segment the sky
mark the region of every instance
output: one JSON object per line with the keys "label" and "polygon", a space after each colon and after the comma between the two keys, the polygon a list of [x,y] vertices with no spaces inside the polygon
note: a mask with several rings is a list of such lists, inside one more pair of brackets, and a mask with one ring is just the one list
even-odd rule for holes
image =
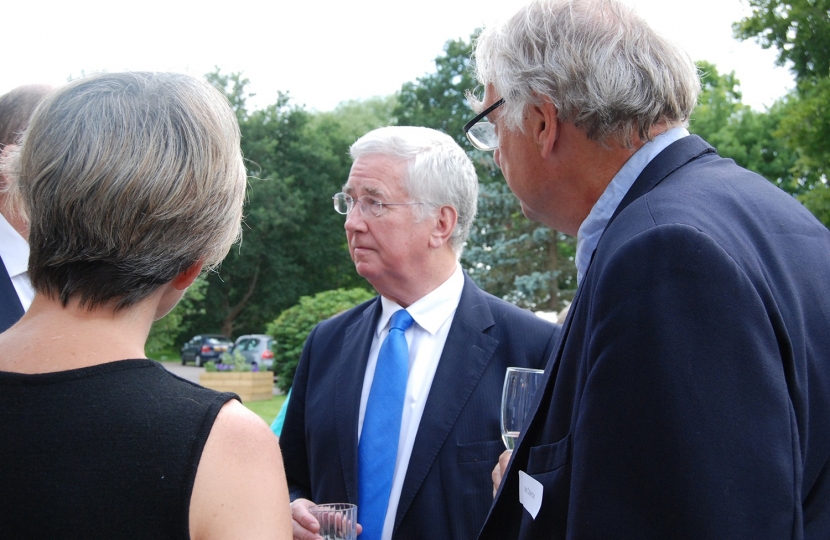
{"label": "sky", "polygon": [[[524,0],[291,0],[143,0],[139,3],[132,0],[0,0],[6,51],[0,71],[0,95],[21,84],[36,83],[62,84],[69,78],[101,71],[143,70],[183,72],[198,76],[220,67],[224,73],[240,72],[251,81],[248,90],[257,94],[248,103],[255,109],[275,102],[278,91],[288,92],[293,103],[317,111],[329,111],[342,101],[389,95],[400,89],[402,84],[434,71],[434,61],[448,39],[468,38],[476,28],[515,11]],[[763,49],[754,41],[740,42],[732,38],[731,24],[750,12],[744,0],[622,0],[631,5],[660,32],[680,45],[693,59],[713,62],[721,73],[734,71],[741,82],[744,103],[762,111],[793,87],[793,79],[787,69],[774,66],[776,51]]]}

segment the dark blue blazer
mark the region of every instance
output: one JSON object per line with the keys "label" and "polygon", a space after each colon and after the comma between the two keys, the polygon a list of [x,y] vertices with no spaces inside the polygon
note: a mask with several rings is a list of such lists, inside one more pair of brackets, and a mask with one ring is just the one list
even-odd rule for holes
{"label": "dark blue blazer", "polygon": [[[623,201],[601,239],[563,327],[562,338],[547,371],[545,390],[537,395],[537,411],[517,448],[479,539],[730,539],[830,539],[830,232],[796,201],[762,178],[717,155],[703,140],[693,135],[671,144],[647,166]],[[519,471],[524,471],[543,486],[541,508],[535,521],[519,502]]]}
{"label": "dark blue blazer", "polygon": [[[500,401],[505,371],[508,366],[543,368],[553,351],[558,327],[480,290],[468,276],[434,378],[416,438],[400,498],[393,535],[395,539],[468,540],[478,533],[492,501],[491,472],[504,448],[500,435]],[[359,405],[370,346],[382,308],[378,297],[318,325],[307,339],[297,371],[280,441],[292,500],[301,497],[317,502],[358,502],[357,459]]]}
{"label": "dark blue blazer", "polygon": [[6,330],[20,319],[24,313],[24,310],[17,293],[12,283],[1,257],[0,260],[0,333]]}

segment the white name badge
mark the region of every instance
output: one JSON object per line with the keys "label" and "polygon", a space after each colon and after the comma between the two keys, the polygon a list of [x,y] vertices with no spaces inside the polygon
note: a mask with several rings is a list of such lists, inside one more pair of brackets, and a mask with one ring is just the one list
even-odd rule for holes
{"label": "white name badge", "polygon": [[523,471],[519,471],[520,486],[520,502],[523,506],[531,515],[534,521],[542,505],[543,488],[542,484],[527,474]]}

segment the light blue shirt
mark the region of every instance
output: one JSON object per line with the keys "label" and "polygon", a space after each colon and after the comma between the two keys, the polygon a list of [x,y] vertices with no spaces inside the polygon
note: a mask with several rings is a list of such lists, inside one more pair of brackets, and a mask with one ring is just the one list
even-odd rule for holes
{"label": "light blue shirt", "polygon": [[597,201],[580,227],[577,234],[577,245],[575,262],[577,270],[577,283],[580,284],[587,270],[596,247],[610,219],[635,181],[651,160],[672,143],[690,134],[684,127],[676,127],[668,130],[644,145],[627,161],[610,182],[606,189]]}

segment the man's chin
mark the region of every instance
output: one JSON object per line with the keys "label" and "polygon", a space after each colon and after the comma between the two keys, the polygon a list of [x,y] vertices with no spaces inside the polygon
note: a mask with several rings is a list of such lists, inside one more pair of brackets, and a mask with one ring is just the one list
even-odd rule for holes
{"label": "man's chin", "polygon": [[536,222],[542,222],[541,216],[528,207],[525,203],[520,201],[522,211],[525,217],[530,220]]}
{"label": "man's chin", "polygon": [[359,259],[355,261],[355,269],[360,276],[366,279],[371,282],[373,278],[377,276],[378,273],[375,266],[363,260]]}

